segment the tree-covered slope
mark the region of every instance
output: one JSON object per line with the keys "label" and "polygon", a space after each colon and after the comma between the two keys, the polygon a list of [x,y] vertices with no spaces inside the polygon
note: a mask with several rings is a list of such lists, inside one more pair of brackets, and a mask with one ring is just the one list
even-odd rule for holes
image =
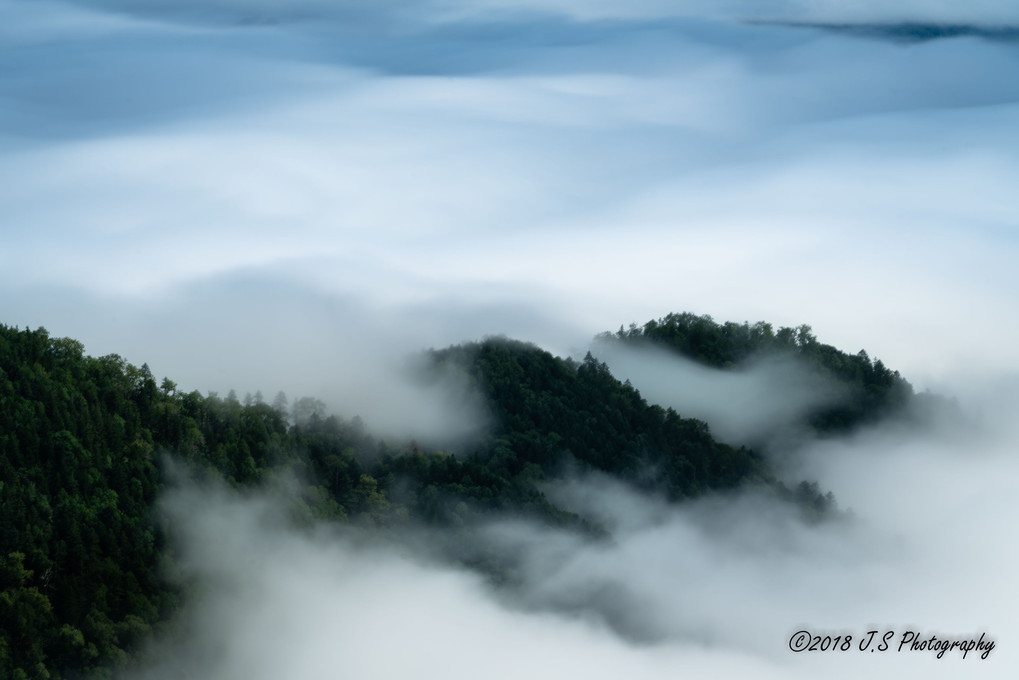
{"label": "tree-covered slope", "polygon": [[745,480],[766,477],[762,463],[750,451],[715,442],[704,422],[680,417],[675,411],[648,404],[634,388],[613,378],[606,365],[588,356],[581,362],[558,358],[532,345],[494,338],[485,342],[454,347],[433,354],[437,365],[454,364],[472,378],[492,410],[495,423],[493,438],[479,453],[491,468],[513,477],[533,463],[548,477],[557,477],[569,464],[591,467],[664,494],[672,500],[699,495],[707,490],[733,488]]}
{"label": "tree-covered slope", "polygon": [[[288,469],[306,482],[292,508],[296,518],[349,522],[375,530],[422,524],[445,530],[508,513],[597,533],[598,527],[554,504],[543,494],[541,482],[586,469],[597,470],[675,501],[750,483],[765,485],[818,512],[832,501],[809,484],[787,493],[753,451],[717,443],[705,424],[650,404],[590,356],[579,362],[556,357],[535,346],[497,338],[427,353],[434,376],[451,369],[466,377],[491,414],[491,428],[450,455],[409,442],[375,439],[360,421],[329,416],[315,399],[299,399],[290,409],[282,393],[270,405],[260,399],[180,391],[169,378],[158,382],[146,365],[134,367],[118,356],[90,357],[76,340],[51,338],[46,331],[0,327],[0,678],[102,677],[124,663],[134,649],[179,608],[186,593],[163,577],[173,558],[153,505],[168,485],[166,456],[186,462],[189,469],[209,472],[238,487],[261,485]],[[739,351],[699,341],[690,347],[715,347],[708,360],[738,361]],[[795,339],[792,346],[826,355]],[[859,406],[870,414],[881,401]]]}
{"label": "tree-covered slope", "polygon": [[863,349],[856,354],[848,354],[817,340],[809,326],[773,328],[771,324],[760,322],[754,324],[729,322],[720,325],[709,316],[680,313],[649,321],[640,327],[634,326],[598,336],[603,341],[614,341],[638,345],[648,343],[668,349],[704,365],[721,369],[733,369],[752,360],[774,355],[793,356],[820,377],[844,388],[847,396],[837,404],[819,408],[808,415],[806,424],[818,433],[838,433],[900,413],[911,404],[914,398],[913,387],[896,371],[890,370],[878,359],[872,360]]}

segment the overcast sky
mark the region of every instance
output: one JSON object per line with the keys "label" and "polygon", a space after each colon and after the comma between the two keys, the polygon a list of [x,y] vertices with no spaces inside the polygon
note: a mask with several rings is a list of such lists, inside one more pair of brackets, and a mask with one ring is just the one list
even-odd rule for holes
{"label": "overcast sky", "polygon": [[[0,322],[78,338],[92,355],[116,353],[190,389],[312,395],[379,428],[457,427],[393,377],[406,352],[499,334],[534,341],[559,354],[584,352],[593,334],[683,310],[727,320],[811,326],[819,339],[852,353],[864,348],[918,386],[947,390],[995,424],[1012,416],[1019,368],[1019,125],[1019,3],[996,0],[775,1],[429,0],[164,0],[0,1]],[[618,489],[601,490],[611,520],[627,528],[625,541],[595,549],[532,529],[494,527],[489,538],[532,560],[527,590],[539,613],[505,609],[472,577],[387,553],[361,552],[262,530],[251,512],[222,500],[223,524],[196,524],[180,509],[197,573],[235,579],[239,565],[254,564],[238,591],[210,604],[202,620],[224,653],[198,674],[216,679],[321,677],[340,649],[355,676],[404,677],[433,662],[444,677],[575,677],[579,658],[588,677],[680,677],[682,668],[710,677],[929,676],[1011,677],[1015,657],[1013,525],[1017,513],[1013,430],[953,446],[874,433],[820,447],[791,472],[818,479],[863,518],[856,529],[829,535],[763,512],[692,507],[672,511]],[[1001,663],[981,666],[913,657],[791,657],[782,644],[798,623],[853,631],[910,625],[945,634],[996,633]],[[563,584],[613,595],[665,643],[636,646],[594,622],[547,615],[541,607],[564,604]],[[801,25],[954,24],[962,36],[923,41]],[[704,582],[707,596],[674,589],[676,571]],[[464,657],[442,652],[438,642],[471,633]],[[378,651],[382,638],[401,654]]]}
{"label": "overcast sky", "polygon": [[309,393],[353,409],[351,400],[330,393],[344,376],[415,349],[504,333],[565,353],[583,350],[591,334],[678,311],[711,314],[715,319],[812,326],[819,339],[854,353],[863,347],[923,388],[957,371],[1018,369],[1016,300],[1017,148],[1017,44],[971,37],[909,43],[749,22],[948,21],[995,28],[1019,21],[1015,3],[824,2],[714,3],[410,0],[386,3],[231,0],[149,3],[118,0],[66,3],[0,1],[0,318],[80,339],[91,354],[118,353],[189,389]]}

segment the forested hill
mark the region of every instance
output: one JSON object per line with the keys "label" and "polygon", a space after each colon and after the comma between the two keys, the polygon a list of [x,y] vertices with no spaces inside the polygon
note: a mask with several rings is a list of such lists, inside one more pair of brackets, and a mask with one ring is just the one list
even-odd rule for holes
{"label": "forested hill", "polygon": [[681,417],[675,411],[648,404],[633,387],[615,379],[604,364],[587,355],[582,362],[558,358],[535,346],[503,339],[491,339],[485,342],[454,347],[431,354],[438,368],[451,363],[468,373],[493,411],[495,425],[492,439],[476,453],[491,468],[511,478],[535,464],[544,476],[555,477],[571,464],[603,471],[676,500],[714,489],[730,488],[750,479],[762,480],[768,476],[761,461],[748,450],[715,442],[704,422]]}
{"label": "forested hill", "polygon": [[856,354],[848,354],[817,340],[809,326],[773,328],[769,323],[717,323],[709,316],[681,313],[650,321],[639,327],[632,323],[627,329],[599,335],[599,340],[639,345],[647,343],[668,349],[706,366],[721,369],[733,369],[753,360],[775,355],[794,356],[818,376],[844,388],[848,397],[837,404],[820,408],[809,414],[805,424],[818,433],[839,433],[901,413],[914,403],[914,389],[898,372],[888,369],[880,359],[871,359],[863,349]]}
{"label": "forested hill", "polygon": [[320,403],[307,397],[290,404],[282,393],[268,404],[259,395],[244,399],[180,391],[171,379],[157,380],[145,364],[137,368],[115,355],[91,358],[75,340],[51,338],[46,331],[0,327],[0,678],[107,677],[156,626],[178,610],[185,593],[160,579],[160,564],[173,558],[154,519],[153,504],[168,484],[163,462],[166,454],[241,487],[262,484],[290,469],[309,482],[293,505],[295,519],[347,522],[380,531],[418,523],[451,529],[505,513],[523,514],[540,521],[597,533],[600,528],[552,503],[542,494],[540,482],[585,469],[598,470],[676,501],[749,483],[762,485],[799,502],[809,513],[824,513],[832,499],[805,482],[794,494],[775,482],[765,463],[749,450],[717,443],[703,423],[649,404],[590,356],[579,362],[558,358],[532,345],[497,339],[427,353],[437,374],[450,367],[467,376],[492,413],[491,431],[454,455],[420,449],[416,443],[375,439],[357,417],[350,421],[326,415]]}

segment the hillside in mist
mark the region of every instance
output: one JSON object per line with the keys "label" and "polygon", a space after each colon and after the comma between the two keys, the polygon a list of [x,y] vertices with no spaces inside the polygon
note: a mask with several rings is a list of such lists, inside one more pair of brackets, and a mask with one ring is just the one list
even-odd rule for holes
{"label": "hillside in mist", "polygon": [[[464,414],[474,413],[473,433],[433,444],[377,435],[356,414],[328,415],[324,404],[311,396],[290,402],[281,392],[269,404],[260,393],[243,398],[181,391],[171,379],[156,380],[147,365],[137,368],[116,355],[93,358],[75,340],[51,338],[46,331],[0,327],[0,676],[7,678],[75,677],[82,672],[100,677],[128,665],[133,654],[210,585],[181,576],[174,530],[162,521],[161,499],[189,476],[205,484],[221,478],[231,489],[266,489],[285,500],[288,522],[309,528],[323,521],[409,546],[427,543],[434,558],[474,570],[521,602],[527,601],[521,552],[482,538],[479,529],[498,521],[521,520],[594,543],[619,539],[627,528],[606,515],[613,493],[585,500],[570,486],[578,479],[613,485],[668,505],[749,488],[786,505],[813,522],[841,516],[831,496],[806,479],[790,488],[778,480],[772,460],[778,440],[768,439],[762,449],[716,440],[708,424],[653,398],[650,403],[623,373],[637,364],[626,364],[615,372],[589,352],[582,360],[557,357],[532,344],[497,338],[422,353],[406,379],[418,383],[455,382]],[[917,400],[908,382],[862,352],[852,356],[817,342],[806,327],[773,331],[768,324],[723,324],[686,313],[599,338],[592,351],[630,346],[682,354],[717,373],[691,381],[707,402],[732,389],[765,391],[768,404],[784,403],[784,428],[808,428],[813,436],[838,435],[907,411]],[[543,603],[557,610],[589,610],[624,636],[642,638],[651,634],[621,614],[617,600],[582,591]],[[758,423],[752,403],[730,402],[729,408]],[[668,359],[648,355],[668,377]],[[767,367],[747,381],[746,366]]]}

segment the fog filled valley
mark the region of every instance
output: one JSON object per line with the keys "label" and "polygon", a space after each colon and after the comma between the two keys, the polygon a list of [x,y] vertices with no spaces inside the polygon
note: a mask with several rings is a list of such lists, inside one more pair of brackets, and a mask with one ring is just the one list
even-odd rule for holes
{"label": "fog filled valley", "polygon": [[[871,630],[896,632],[880,673],[958,674],[961,662],[1001,671],[1010,652],[1003,646],[942,655],[897,647],[908,631],[954,640],[977,631],[998,642],[1014,624],[999,602],[1012,591],[1007,519],[1015,504],[1011,423],[985,417],[993,408],[921,392],[865,353],[850,355],[818,341],[807,327],[772,329],[768,324],[722,324],[690,314],[677,314],[592,341],[592,348],[633,362],[613,372],[593,355],[561,359],[533,345],[498,337],[425,353],[408,364],[407,385],[476,423],[429,444],[391,434],[374,435],[365,421],[329,415],[318,399],[227,395],[187,393],[114,355],[92,359],[75,340],[50,338],[45,329],[3,331],[4,459],[4,673],[12,677],[103,675],[132,678],[398,677],[438,672],[456,677],[584,674],[664,677],[683,667],[693,673],[780,676],[857,674],[876,661],[855,650]],[[792,654],[788,638],[801,629],[855,641],[834,666],[821,652]],[[669,404],[693,388],[714,406],[704,421],[682,417]],[[714,440],[708,422],[738,427],[727,444]],[[735,415],[712,396],[736,389]],[[659,403],[645,401],[635,383],[661,395]],[[762,431],[758,409],[773,417]]]}
{"label": "fog filled valley", "polygon": [[1013,678],[1019,671],[1015,523],[1019,516],[1019,273],[1019,136],[1019,9],[999,0],[952,5],[906,0],[699,2],[532,0],[158,0],[0,0],[0,679],[265,680],[283,678]]}

